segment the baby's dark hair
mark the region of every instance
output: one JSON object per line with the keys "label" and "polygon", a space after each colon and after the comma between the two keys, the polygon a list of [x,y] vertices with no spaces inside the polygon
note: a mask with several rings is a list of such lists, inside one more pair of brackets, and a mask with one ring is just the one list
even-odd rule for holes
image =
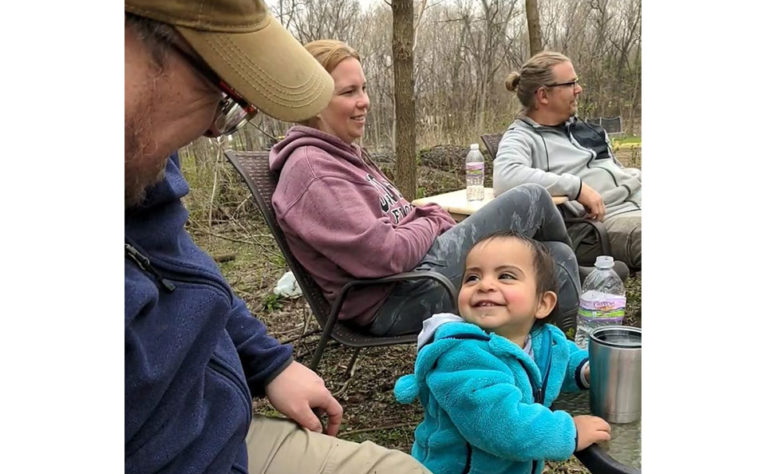
{"label": "baby's dark hair", "polygon": [[533,264],[536,275],[536,293],[538,297],[548,291],[558,292],[558,283],[556,278],[554,261],[548,249],[541,243],[515,231],[509,230],[505,230],[492,233],[482,238],[474,244],[471,250],[480,244],[489,240],[502,238],[517,239],[523,242],[532,250],[533,256]]}

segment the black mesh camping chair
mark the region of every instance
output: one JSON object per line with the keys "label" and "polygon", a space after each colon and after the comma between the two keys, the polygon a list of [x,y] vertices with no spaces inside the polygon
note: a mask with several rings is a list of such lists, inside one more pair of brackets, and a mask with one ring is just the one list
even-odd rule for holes
{"label": "black mesh camping chair", "polygon": [[[600,255],[612,255],[611,248],[607,235],[606,229],[603,223],[574,215],[564,204],[560,204],[558,207],[568,229],[575,225],[585,225],[590,227],[590,231],[584,233],[580,232],[577,236],[572,237],[572,246],[578,258],[578,262],[582,265],[594,265],[595,257],[584,259],[582,257],[582,252],[577,252],[584,241],[593,240],[597,243],[600,248]],[[490,156],[491,160],[495,159],[498,150],[499,142],[504,134],[501,133],[497,134],[485,134],[480,137],[485,146]]]}
{"label": "black mesh camping chair", "polygon": [[320,288],[313,278],[297,260],[289,248],[285,237],[277,222],[271,199],[277,183],[277,177],[268,168],[268,151],[243,151],[227,150],[224,154],[243,178],[275,239],[296,279],[311,310],[322,329],[322,333],[310,365],[311,369],[316,371],[327,343],[330,337],[340,343],[356,349],[348,367],[352,367],[361,349],[367,347],[414,343],[418,334],[411,334],[392,336],[374,336],[338,320],[338,314],[347,293],[355,287],[388,283],[405,280],[429,278],[435,280],[446,288],[454,302],[456,299],[456,290],[448,278],[436,272],[405,272],[381,278],[352,280],[343,286],[336,300],[330,304],[325,298]]}

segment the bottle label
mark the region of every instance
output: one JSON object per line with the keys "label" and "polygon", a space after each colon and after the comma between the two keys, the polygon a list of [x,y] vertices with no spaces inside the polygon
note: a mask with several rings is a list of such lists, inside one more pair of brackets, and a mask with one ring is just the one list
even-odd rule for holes
{"label": "bottle label", "polygon": [[585,295],[581,298],[580,307],[591,310],[605,311],[609,311],[620,308],[624,309],[626,305],[626,297],[617,295],[602,294],[595,297],[587,297],[591,295]]}
{"label": "bottle label", "polygon": [[590,298],[582,297],[580,303],[578,313],[579,316],[587,319],[596,319],[606,322],[621,322],[625,314],[626,300],[626,296],[610,295],[602,295],[598,298]]}
{"label": "bottle label", "polygon": [[482,162],[477,162],[473,163],[466,163],[466,174],[469,176],[474,176],[479,177],[483,174],[484,166]]}

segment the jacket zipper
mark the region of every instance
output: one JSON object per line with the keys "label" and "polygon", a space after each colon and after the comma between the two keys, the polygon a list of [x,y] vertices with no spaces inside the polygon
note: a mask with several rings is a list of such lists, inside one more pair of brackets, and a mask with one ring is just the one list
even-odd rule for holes
{"label": "jacket zipper", "polygon": [[[612,171],[604,167],[598,166],[590,166],[596,158],[596,154],[590,149],[583,147],[574,137],[567,128],[566,137],[572,144],[584,151],[590,152],[592,156],[586,164],[587,168],[592,170],[595,169],[599,169],[607,173],[617,187],[622,187],[626,188],[628,192],[629,197],[635,192],[623,184],[618,184],[617,179]],[[549,162],[547,147],[545,144],[545,139],[542,132],[533,127],[533,129],[540,135],[546,150],[546,158]],[[627,199],[623,202],[628,202],[633,203],[637,210],[641,209],[639,205],[632,200]],[[607,144],[612,157],[612,161],[617,161],[616,156],[611,151],[611,147]],[[550,165],[548,164],[547,171],[550,171]],[[551,133],[555,133],[552,130]]]}
{"label": "jacket zipper", "polygon": [[471,461],[472,449],[470,443],[466,443],[467,449],[466,462],[463,472],[462,470],[462,474],[467,474],[470,472],[471,468]]}
{"label": "jacket zipper", "polygon": [[[590,169],[599,169],[607,173],[616,186],[620,186],[617,182],[617,180],[612,171],[600,166],[594,168],[591,165],[596,158],[596,153],[592,150],[581,145],[574,137],[570,130],[570,127],[567,127],[565,136],[569,142],[581,150],[589,153],[591,157],[586,164],[586,167]],[[558,133],[558,130],[546,130],[541,127],[531,127],[542,139],[545,147],[545,139],[542,132]],[[549,160],[548,156],[547,147],[546,148],[546,159]],[[613,160],[617,158],[612,154]],[[550,171],[550,167],[548,164],[548,171]]]}
{"label": "jacket zipper", "polygon": [[[590,166],[595,161],[597,156],[595,152],[591,149],[585,147],[579,143],[572,132],[571,127],[567,127],[567,137],[571,143],[581,148],[583,150],[592,152],[592,157],[586,165],[590,169],[600,169],[605,172],[611,177],[613,182],[615,186],[620,186],[617,179],[612,171],[604,167],[598,166]],[[611,152],[611,148],[606,140],[605,142],[609,150],[612,161],[616,162],[616,156]],[[586,125],[598,135],[596,131],[586,123]],[[629,193],[630,196],[630,190]]]}
{"label": "jacket zipper", "polygon": [[162,289],[169,293],[175,291],[175,285],[160,274],[152,264],[148,257],[145,256],[134,247],[126,242],[125,247],[126,256],[130,258],[141,270],[155,278],[158,285]]}
{"label": "jacket zipper", "polygon": [[[544,374],[542,378],[541,386],[537,387],[532,376],[525,366],[524,367],[526,373],[527,373],[533,392],[534,402],[544,405],[544,391],[547,386],[547,382],[550,370],[551,361],[550,344],[551,346],[550,335],[546,331],[542,347],[548,347],[548,351],[545,360],[545,367]],[[531,474],[535,473],[538,462],[537,460],[533,460]]]}
{"label": "jacket zipper", "polygon": [[169,267],[169,265],[162,262],[152,261],[133,246],[125,242],[126,254],[141,269],[146,273],[154,277],[160,287],[168,292],[173,292],[176,287],[171,280],[208,286],[218,289],[224,294],[231,295],[231,293],[223,282],[216,279],[213,275],[207,274],[207,278],[191,277],[186,273]]}
{"label": "jacket zipper", "polygon": [[[537,387],[534,381],[532,376],[523,364],[522,364],[528,376],[529,381],[532,388],[534,401],[537,403],[542,403],[544,399],[543,392],[542,394],[542,389]],[[538,460],[537,462],[536,458],[532,463],[531,474],[535,474]]]}

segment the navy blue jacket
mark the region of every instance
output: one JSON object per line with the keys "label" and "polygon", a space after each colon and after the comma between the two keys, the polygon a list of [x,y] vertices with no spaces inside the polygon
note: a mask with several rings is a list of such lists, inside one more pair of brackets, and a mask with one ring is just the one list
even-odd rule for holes
{"label": "navy blue jacket", "polygon": [[125,469],[126,473],[175,472],[247,472],[247,456],[244,441],[252,415],[252,396],[263,396],[265,386],[292,361],[292,349],[267,335],[265,326],[248,311],[243,301],[235,296],[212,259],[194,244],[184,228],[188,214],[179,197],[188,193],[188,186],[180,171],[179,157],[175,153],[167,163],[164,180],[150,189],[142,205],[125,211]]}

